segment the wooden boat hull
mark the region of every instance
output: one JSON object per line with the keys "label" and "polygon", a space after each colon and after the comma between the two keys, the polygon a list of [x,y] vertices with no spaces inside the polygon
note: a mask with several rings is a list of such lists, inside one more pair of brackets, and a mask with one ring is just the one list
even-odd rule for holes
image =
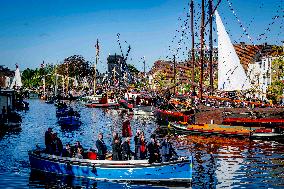
{"label": "wooden boat hull", "polygon": [[69,175],[77,177],[82,177],[99,180],[122,181],[132,181],[155,182],[166,181],[187,182],[191,182],[192,178],[192,157],[186,160],[179,160],[171,162],[155,164],[150,164],[145,160],[116,161],[104,160],[92,160],[84,159],[68,158],[52,155],[45,154],[40,152],[30,151],[29,156],[30,164],[32,169],[64,175]]}
{"label": "wooden boat hull", "polygon": [[104,104],[96,103],[91,103],[89,104],[84,104],[89,108],[118,108],[120,106],[119,103],[108,103]]}
{"label": "wooden boat hull", "polygon": [[184,114],[180,112],[171,111],[156,109],[154,115],[156,116],[158,123],[165,124],[169,123],[167,122],[179,121],[183,122],[187,122],[191,119],[190,118],[189,116]]}
{"label": "wooden boat hull", "polygon": [[272,127],[283,126],[284,124],[284,119],[276,118],[259,118],[255,119],[251,118],[225,118],[223,121],[224,124],[233,125],[250,126],[256,126],[268,127]]}
{"label": "wooden boat hull", "polygon": [[170,127],[171,126],[177,131],[188,134],[195,134],[216,135],[224,136],[243,137],[251,138],[264,139],[284,139],[284,134],[282,133],[276,133],[272,131],[266,131],[265,128],[261,127],[253,127],[233,126],[227,125],[207,124],[191,125],[187,124],[175,123],[170,123]]}
{"label": "wooden boat hull", "polygon": [[211,124],[206,124],[192,125],[186,124],[170,123],[171,126],[175,129],[182,132],[190,134],[190,133],[197,134],[215,135],[232,136],[236,136],[249,137],[251,133],[255,128],[247,128],[235,126]]}

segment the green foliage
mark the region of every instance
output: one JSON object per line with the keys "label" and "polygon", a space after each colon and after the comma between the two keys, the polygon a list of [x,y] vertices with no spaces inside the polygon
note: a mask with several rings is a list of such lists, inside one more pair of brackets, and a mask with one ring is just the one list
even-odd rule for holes
{"label": "green foliage", "polygon": [[22,72],[22,73],[21,77],[23,85],[26,88],[31,88],[35,85],[33,77],[34,77],[35,72],[36,71],[28,68],[26,69]]}
{"label": "green foliage", "polygon": [[25,69],[22,73],[22,78],[23,86],[26,88],[31,88],[35,87],[35,88],[39,87],[43,85],[43,78],[45,78],[45,82],[46,86],[49,86],[53,84],[54,82],[54,75],[53,77],[54,70],[54,66],[50,65],[45,66],[47,67],[42,68],[38,68],[34,69],[35,70],[29,68]]}
{"label": "green foliage", "polygon": [[272,82],[270,86],[268,86],[268,88],[267,92],[268,94],[268,99],[275,101],[273,102],[278,102],[282,96],[283,95],[284,85],[284,62],[283,57],[279,57],[281,58],[275,59],[272,63],[272,74],[271,72]]}
{"label": "green foliage", "polygon": [[157,86],[158,88],[163,89],[166,85],[168,82],[166,79],[166,73],[159,71],[155,77],[154,78],[154,82]]}
{"label": "green foliage", "polygon": [[64,60],[63,64],[60,64],[57,68],[57,73],[64,76],[71,77],[75,77],[82,78],[94,74],[94,68],[92,67],[90,62],[85,60],[83,56],[79,55],[74,55],[64,59]]}
{"label": "green foliage", "polygon": [[133,65],[131,64],[127,64],[128,69],[133,76],[140,74],[139,73],[138,69]]}
{"label": "green foliage", "polygon": [[28,68],[23,71],[22,74],[22,78],[23,86],[27,88],[33,88],[33,87],[37,88],[43,86],[43,79],[45,79],[45,83],[46,89],[55,85],[56,75],[59,75],[58,80],[58,84],[62,83],[64,78],[66,83],[66,78],[75,78],[79,80],[83,80],[81,79],[85,77],[93,78],[94,72],[94,68],[90,62],[85,60],[81,55],[74,55],[64,59],[63,63],[60,64],[55,66],[49,64],[44,67],[33,69]]}

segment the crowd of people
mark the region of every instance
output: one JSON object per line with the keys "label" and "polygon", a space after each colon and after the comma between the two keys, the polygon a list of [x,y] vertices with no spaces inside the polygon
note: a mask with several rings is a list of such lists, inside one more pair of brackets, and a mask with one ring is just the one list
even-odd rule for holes
{"label": "crowd of people", "polygon": [[[144,132],[138,129],[134,138],[135,147],[134,152],[131,149],[131,144],[130,146],[131,139],[129,136],[125,137],[123,143],[121,137],[115,132],[113,132],[113,136],[111,146],[112,144],[112,160],[116,161],[121,160],[129,160],[133,159],[138,160],[142,160],[149,159],[149,163],[167,162],[178,157],[170,141],[168,136],[165,136],[161,143],[157,139],[155,134],[151,135],[149,144],[146,142]],[[103,135],[104,134],[100,133],[96,142],[97,151],[98,155],[98,159],[103,160],[106,158],[107,152],[107,148],[103,140]]]}
{"label": "crowd of people", "polygon": [[[157,139],[155,134],[151,135],[149,144],[148,142],[147,144],[144,133],[139,128],[134,137],[135,148],[133,152],[131,149],[131,144],[130,146],[131,139],[129,136],[124,138],[122,142],[122,137],[120,137],[117,132],[113,132],[112,139],[111,147],[112,147],[111,159],[115,161],[119,161],[120,160],[124,161],[133,159],[138,160],[144,160],[148,159],[150,164],[151,163],[167,162],[178,157],[170,141],[168,136],[165,136],[160,143]],[[84,149],[78,140],[73,147],[68,142],[64,148],[60,139],[57,135],[57,133],[52,132],[52,128],[48,128],[48,129],[45,133],[45,139],[46,153],[64,157],[70,157],[82,159],[86,158],[90,158],[88,153],[84,153]],[[110,157],[107,147],[103,139],[103,134],[99,133],[95,144],[96,148],[96,159],[101,160],[109,159]]]}

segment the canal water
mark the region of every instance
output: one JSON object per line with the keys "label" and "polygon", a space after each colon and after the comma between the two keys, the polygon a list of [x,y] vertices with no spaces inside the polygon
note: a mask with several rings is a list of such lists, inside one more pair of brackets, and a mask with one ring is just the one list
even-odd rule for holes
{"label": "canal water", "polygon": [[[30,169],[28,157],[28,150],[34,149],[36,144],[44,148],[44,134],[48,127],[52,127],[53,131],[57,132],[63,143],[69,142],[73,145],[76,141],[80,141],[85,148],[93,148],[99,132],[104,133],[104,140],[110,149],[111,137],[112,130],[121,133],[122,122],[127,118],[115,110],[90,109],[77,102],[69,104],[81,114],[82,125],[76,128],[72,128],[68,129],[60,127],[57,123],[55,106],[36,99],[27,101],[30,103],[30,109],[26,112],[21,112],[23,119],[21,130],[7,133],[0,137],[0,188],[91,188],[184,188],[189,186],[173,186],[170,184],[161,186],[157,185],[139,185],[131,183],[119,183],[96,181],[88,179],[67,177],[34,171]],[[180,155],[185,156],[193,155],[194,161],[194,167],[192,188],[284,188],[284,143],[271,141],[256,141],[232,138],[199,136],[177,136],[173,138],[173,144]],[[158,128],[154,118],[140,117],[128,117],[131,121],[132,134],[134,134],[137,128],[143,130],[147,138]]]}

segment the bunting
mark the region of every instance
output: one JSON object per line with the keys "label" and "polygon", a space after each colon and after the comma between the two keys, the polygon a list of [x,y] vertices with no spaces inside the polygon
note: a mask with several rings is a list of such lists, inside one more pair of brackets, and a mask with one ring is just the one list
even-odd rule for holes
{"label": "bunting", "polygon": [[254,45],[254,43],[251,37],[248,33],[246,28],[245,28],[243,23],[241,21],[237,15],[235,10],[233,9],[232,4],[229,0],[227,0],[227,1],[229,5],[230,9],[237,20],[240,26],[243,30],[245,34],[253,45]]}

